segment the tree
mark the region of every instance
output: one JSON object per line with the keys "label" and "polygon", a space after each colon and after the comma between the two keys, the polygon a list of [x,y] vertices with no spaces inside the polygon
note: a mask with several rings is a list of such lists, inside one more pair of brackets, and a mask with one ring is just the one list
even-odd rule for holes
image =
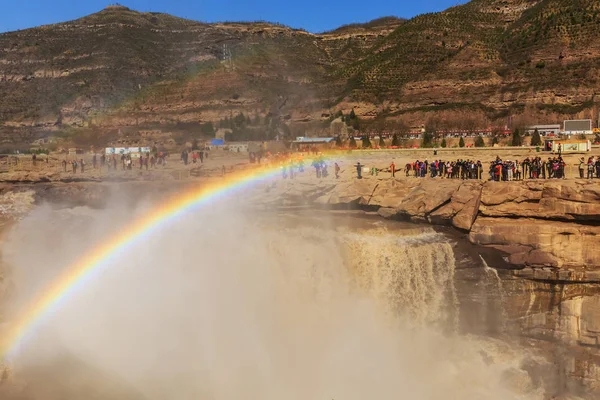
{"label": "tree", "polygon": [[426,148],[432,147],[433,141],[433,136],[431,133],[427,132],[426,131],[423,135],[423,138],[421,147]]}
{"label": "tree", "polygon": [[541,138],[539,132],[537,128],[536,128],[533,133],[531,137],[531,146],[538,146],[542,144]]}
{"label": "tree", "polygon": [[515,129],[512,135],[512,139],[511,146],[521,146],[522,144],[522,138],[519,129],[517,129],[519,128]]}
{"label": "tree", "polygon": [[447,143],[445,137],[444,137],[441,142],[441,146],[442,148],[446,148],[447,147]]}
{"label": "tree", "polygon": [[459,142],[459,147],[461,148],[465,147],[465,144],[464,139],[461,135]]}
{"label": "tree", "polygon": [[242,112],[240,112],[234,117],[234,121],[235,126],[240,127],[245,126],[246,124],[246,118]]}
{"label": "tree", "polygon": [[225,117],[225,119],[221,120],[219,123],[219,127],[221,128],[225,128],[229,129],[233,126],[230,125],[232,125],[230,120],[229,117]]}
{"label": "tree", "polygon": [[372,148],[372,143],[371,145],[370,139],[368,135],[364,135],[362,139],[362,147],[365,148]]}
{"label": "tree", "polygon": [[398,135],[396,134],[394,134],[392,140],[392,144],[390,144],[394,147],[398,147],[400,145]]}
{"label": "tree", "polygon": [[499,143],[499,140],[497,135],[494,135],[492,138],[492,140],[491,145],[493,146]]}
{"label": "tree", "polygon": [[286,139],[290,139],[292,138],[292,134],[290,128],[287,124],[283,123],[279,125],[280,130],[283,134],[283,138]]}
{"label": "tree", "polygon": [[213,136],[215,134],[215,130],[212,121],[211,123],[210,121],[203,124],[202,124],[201,128],[201,132],[205,135],[209,136]]}
{"label": "tree", "polygon": [[477,147],[485,147],[485,144],[482,136],[477,136],[476,140],[475,138],[474,146]]}
{"label": "tree", "polygon": [[338,135],[335,140],[335,145],[338,147],[342,147],[343,144],[340,136]]}
{"label": "tree", "polygon": [[379,141],[379,147],[383,147],[382,148],[386,146],[385,142],[382,136],[380,134]]}
{"label": "tree", "polygon": [[356,140],[355,139],[353,135],[351,135],[350,138],[349,143],[349,147],[352,148],[356,148],[357,146]]}

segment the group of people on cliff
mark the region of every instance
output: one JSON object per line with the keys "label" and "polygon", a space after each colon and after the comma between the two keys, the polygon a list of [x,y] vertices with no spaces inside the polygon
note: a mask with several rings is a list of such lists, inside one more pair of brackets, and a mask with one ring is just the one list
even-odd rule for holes
{"label": "group of people on cliff", "polygon": [[[527,177],[531,179],[538,179],[565,178],[565,163],[561,156],[556,157],[549,157],[547,161],[539,157],[527,158],[521,162],[517,160],[503,160],[498,157],[489,164],[488,175],[489,180],[498,181],[506,181],[521,180]],[[411,163],[407,163],[404,170],[407,177],[412,176],[420,178],[429,177],[433,178],[437,177],[451,179],[485,179],[484,168],[481,161],[459,159],[455,161],[436,160],[431,162],[417,160]],[[588,160],[588,175],[594,169],[600,178],[600,157],[596,160]],[[397,169],[393,161],[387,170],[394,178]],[[584,163],[583,158],[580,169],[581,178],[583,176],[582,170]]]}
{"label": "group of people on cliff", "polygon": [[[481,161],[459,159],[455,161],[449,161],[437,160],[430,162],[417,160],[411,163],[407,163],[404,170],[407,177],[411,175],[422,178],[427,177],[435,178],[438,177],[450,179],[479,179],[483,170]],[[393,161],[389,169],[396,169]]]}
{"label": "group of people on cliff", "polygon": [[190,157],[193,164],[199,163],[197,162],[203,163],[205,158],[207,159],[208,157],[208,152],[205,150],[197,150],[189,151],[186,149],[182,151],[180,159],[185,164],[183,165],[188,165]]}
{"label": "group of people on cliff", "polygon": [[[106,168],[109,172],[112,170],[116,171],[120,160],[121,170],[132,170],[138,166],[140,170],[144,169],[155,168],[161,164],[164,168],[167,164],[168,152],[159,152],[155,154],[147,153],[141,154],[137,157],[134,157],[130,154],[122,154],[118,157],[115,153],[111,155],[101,154],[99,158],[97,154],[93,154],[91,161],[93,170]],[[85,168],[87,163],[83,157],[79,160],[75,159],[68,161],[65,158],[62,162],[63,172],[67,172],[67,166],[70,165],[72,169],[72,173],[85,173]]]}
{"label": "group of people on cliff", "polygon": [[580,178],[586,177],[589,179],[596,178],[600,178],[600,157],[596,157],[590,156],[586,163],[585,158],[581,157],[579,164],[579,174]]}
{"label": "group of people on cliff", "polygon": [[[497,157],[495,165],[502,164],[501,169],[494,165],[494,180],[518,180],[526,178],[533,179],[562,179],[566,178],[565,170],[566,164],[560,155],[557,157],[550,157],[546,160],[540,157],[528,157],[521,162],[519,160],[504,162]],[[508,167],[503,166],[508,163]]]}

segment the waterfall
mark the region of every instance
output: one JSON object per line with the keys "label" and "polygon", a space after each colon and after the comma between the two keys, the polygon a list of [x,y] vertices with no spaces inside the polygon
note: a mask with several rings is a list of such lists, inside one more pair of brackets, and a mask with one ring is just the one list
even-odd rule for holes
{"label": "waterfall", "polygon": [[[454,331],[458,309],[454,278],[454,256],[451,242],[432,231],[344,228],[321,218],[308,218],[300,225],[287,219],[270,220],[245,215],[226,205],[198,212],[148,236],[145,241],[126,250],[62,302],[59,309],[32,331],[14,358],[14,371],[24,389],[14,397],[0,384],[0,398],[33,400],[120,399],[207,398],[218,400],[259,399],[270,400],[339,399],[352,400],[409,398],[413,400],[433,400],[450,398],[503,400],[540,398],[520,369],[520,350],[507,345],[447,334],[447,327]],[[54,279],[73,259],[114,232],[114,209],[87,212],[84,224],[80,215],[59,216],[51,209],[39,209],[19,224],[5,243],[5,262],[12,267],[16,294],[11,309],[18,310],[34,288]],[[518,371],[520,385],[506,384],[506,371]]]}
{"label": "waterfall", "polygon": [[458,322],[458,302],[454,282],[455,258],[451,244],[444,240],[442,235],[431,233],[422,233],[415,236],[401,236],[381,229],[345,235],[344,244],[348,251],[346,262],[350,269],[355,282],[360,288],[369,293],[378,301],[380,306],[392,312],[404,315],[413,322],[423,324],[450,324],[455,329]]}

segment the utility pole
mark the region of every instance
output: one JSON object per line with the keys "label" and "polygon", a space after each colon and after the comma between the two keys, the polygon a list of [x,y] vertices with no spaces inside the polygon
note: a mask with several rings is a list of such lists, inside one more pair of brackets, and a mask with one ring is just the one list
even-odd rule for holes
{"label": "utility pole", "polygon": [[231,50],[227,44],[223,44],[223,60],[225,63],[226,67],[231,68],[233,67],[233,63]]}

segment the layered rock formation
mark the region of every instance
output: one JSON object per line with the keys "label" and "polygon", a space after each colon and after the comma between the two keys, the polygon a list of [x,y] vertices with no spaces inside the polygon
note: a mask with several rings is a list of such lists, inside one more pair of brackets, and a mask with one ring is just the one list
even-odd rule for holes
{"label": "layered rock formation", "polygon": [[275,204],[362,208],[376,212],[384,218],[409,220],[440,225],[449,225],[467,233],[469,240],[473,243],[502,251],[517,275],[537,280],[564,281],[600,282],[600,253],[596,250],[600,244],[599,210],[600,184],[575,181],[484,182],[476,181],[417,179],[402,180],[398,179],[370,177],[366,179],[325,184],[317,182],[297,181],[283,182],[277,188],[269,190],[267,203]]}

